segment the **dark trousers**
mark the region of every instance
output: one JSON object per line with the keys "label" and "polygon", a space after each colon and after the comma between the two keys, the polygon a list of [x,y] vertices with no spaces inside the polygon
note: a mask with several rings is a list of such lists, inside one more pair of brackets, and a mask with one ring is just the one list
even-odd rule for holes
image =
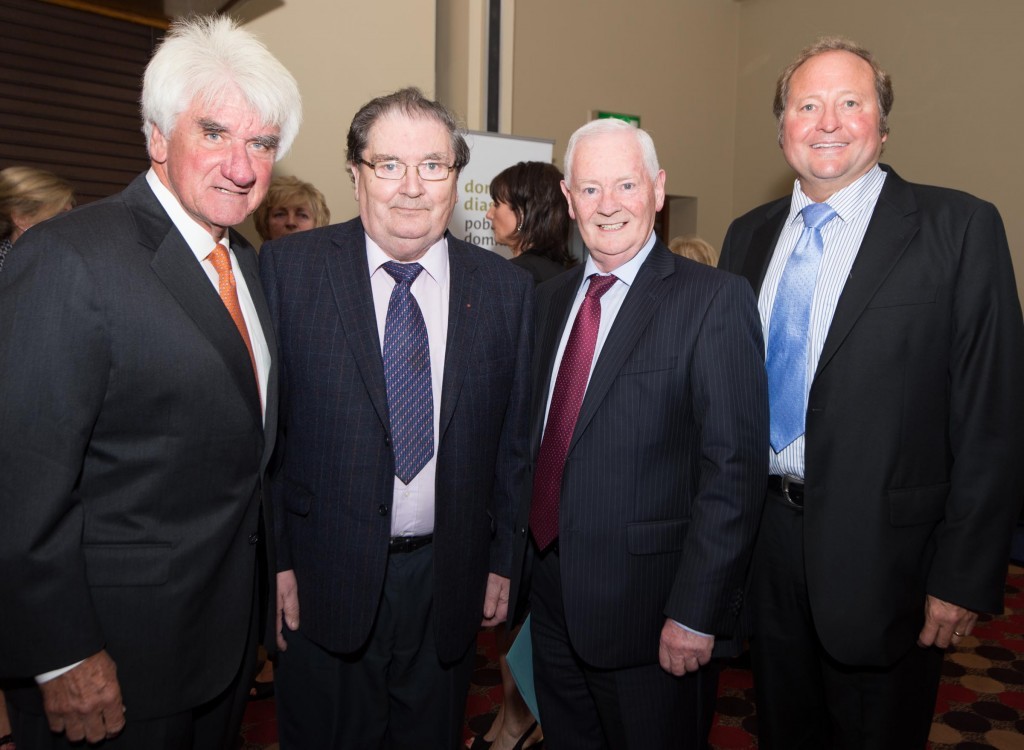
{"label": "dark trousers", "polygon": [[884,669],[841,664],[830,657],[817,637],[809,604],[803,553],[803,513],[787,507],[769,491],[755,552],[752,596],[756,619],[755,637],[750,642],[756,694],[759,747],[763,750],[921,750],[925,747],[933,716],[943,656],[942,650],[908,644],[908,652],[900,661]]}
{"label": "dark trousers", "polygon": [[[242,664],[228,687],[212,700],[192,709],[156,718],[141,720],[132,718],[130,696],[125,696],[127,712],[125,728],[118,736],[93,747],[112,750],[238,750],[240,739],[240,728],[256,667],[257,618],[254,606]],[[70,744],[64,735],[52,733],[42,709],[41,695],[33,684],[11,691],[12,731],[19,750],[66,750],[86,747],[85,743]]]}
{"label": "dark trousers", "polygon": [[304,636],[300,630],[286,633],[288,649],[279,654],[275,678],[279,737],[282,750],[397,750],[414,749],[453,750],[459,745],[475,652],[471,645],[458,663],[440,663],[436,651],[432,607],[432,544],[418,550],[390,556],[380,605],[369,640],[357,653],[343,654],[329,652]]}
{"label": "dark trousers", "polygon": [[558,554],[550,551],[534,558],[531,597],[531,635],[533,643],[534,676],[546,747],[556,750],[584,749],[621,750],[705,750],[714,712],[719,669],[713,663],[695,673],[679,677],[668,674],[657,663],[621,669],[599,669],[585,663],[574,650],[565,623]]}

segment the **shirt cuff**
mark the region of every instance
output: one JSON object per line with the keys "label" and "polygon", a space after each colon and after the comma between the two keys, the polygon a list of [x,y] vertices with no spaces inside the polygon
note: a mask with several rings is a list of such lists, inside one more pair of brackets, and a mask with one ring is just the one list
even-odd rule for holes
{"label": "shirt cuff", "polygon": [[711,635],[694,629],[687,626],[677,621],[670,619],[673,624],[684,630],[697,635],[704,637],[711,637]]}
{"label": "shirt cuff", "polygon": [[66,667],[54,670],[35,676],[35,680],[38,685],[41,685],[54,679],[70,671],[84,662],[86,660],[82,660],[78,662]]}

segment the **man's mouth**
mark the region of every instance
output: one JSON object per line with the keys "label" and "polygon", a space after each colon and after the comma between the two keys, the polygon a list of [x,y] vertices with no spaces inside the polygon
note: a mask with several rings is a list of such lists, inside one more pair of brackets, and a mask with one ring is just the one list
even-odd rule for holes
{"label": "man's mouth", "polygon": [[830,149],[841,148],[847,146],[848,144],[844,142],[828,142],[826,143],[816,143],[812,145],[812,149],[822,149],[826,150]]}
{"label": "man's mouth", "polygon": [[613,224],[599,224],[597,227],[603,231],[615,231],[621,229],[625,225],[625,221]]}

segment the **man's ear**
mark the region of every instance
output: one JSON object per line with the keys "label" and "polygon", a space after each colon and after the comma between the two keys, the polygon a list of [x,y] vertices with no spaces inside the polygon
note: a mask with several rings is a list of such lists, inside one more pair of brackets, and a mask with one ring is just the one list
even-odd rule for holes
{"label": "man's ear", "polygon": [[149,140],[148,152],[151,160],[157,163],[165,163],[167,158],[168,142],[164,135],[156,124],[152,122],[152,128]]}
{"label": "man's ear", "polygon": [[574,213],[571,195],[571,191],[563,179],[560,183],[561,190],[567,201],[570,218],[575,221],[576,217]]}

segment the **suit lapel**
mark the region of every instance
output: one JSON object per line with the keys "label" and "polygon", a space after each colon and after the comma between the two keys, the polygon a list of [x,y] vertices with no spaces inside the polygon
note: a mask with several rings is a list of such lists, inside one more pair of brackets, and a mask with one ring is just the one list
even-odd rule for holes
{"label": "suit lapel", "polygon": [[480,306],[482,302],[480,283],[476,273],[477,267],[465,245],[448,234],[448,259],[450,279],[449,292],[449,315],[440,407],[438,443],[440,443],[453,416],[466,373],[472,366],[472,352]]}
{"label": "suit lapel", "polygon": [[360,219],[355,219],[338,226],[331,236],[331,243],[325,254],[326,271],[335,299],[341,324],[373,406],[381,422],[390,435],[390,422],[380,342],[366,256],[365,235]]}
{"label": "suit lapel", "polygon": [[548,396],[554,376],[553,365],[561,338],[566,326],[571,325],[568,318],[572,305],[581,282],[584,267],[581,263],[579,268],[568,272],[552,283],[558,285],[552,293],[548,310],[538,309],[537,323],[539,335],[536,341],[536,356],[533,401],[533,418],[531,424],[531,455],[536,456],[541,443]]}
{"label": "suit lapel", "polygon": [[816,370],[816,377],[832,358],[882,283],[896,264],[919,229],[919,222],[916,216],[916,206],[912,193],[906,183],[890,170],[889,172],[848,278],[841,294],[826,337]]}
{"label": "suit lapel", "polygon": [[767,209],[764,222],[752,232],[749,250],[744,259],[741,273],[749,280],[755,292],[755,296],[759,296],[761,287],[770,261],[782,230],[791,200],[787,198],[773,204]]}
{"label": "suit lapel", "polygon": [[264,466],[268,462],[275,443],[278,399],[277,387],[278,349],[275,332],[262,288],[255,251],[241,235],[231,229],[230,240],[242,274],[258,317],[271,359],[267,382],[267,392],[264,396],[265,401],[264,432],[265,436],[264,457]]}
{"label": "suit lapel", "polygon": [[648,258],[641,267],[620,308],[596,363],[582,403],[569,449],[571,451],[596,412],[640,336],[647,326],[658,306],[661,281],[674,272],[674,263],[671,253],[657,241]]}
{"label": "suit lapel", "polygon": [[150,267],[201,332],[221,355],[228,370],[243,394],[255,420],[262,426],[263,420],[259,394],[247,348],[226,308],[195,255],[177,230],[142,176],[134,181],[124,193],[126,202],[134,211],[141,243],[156,250]]}

